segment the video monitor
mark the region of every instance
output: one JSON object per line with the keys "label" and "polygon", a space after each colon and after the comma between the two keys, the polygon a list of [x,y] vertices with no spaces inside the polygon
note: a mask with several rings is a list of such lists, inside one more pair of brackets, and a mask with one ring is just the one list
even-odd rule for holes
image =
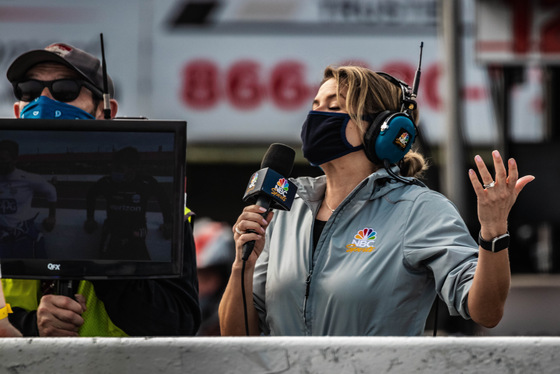
{"label": "video monitor", "polygon": [[185,192],[186,144],[186,122],[157,120],[72,120],[0,119],[0,259],[3,278],[58,279],[158,278],[180,276],[182,270]]}

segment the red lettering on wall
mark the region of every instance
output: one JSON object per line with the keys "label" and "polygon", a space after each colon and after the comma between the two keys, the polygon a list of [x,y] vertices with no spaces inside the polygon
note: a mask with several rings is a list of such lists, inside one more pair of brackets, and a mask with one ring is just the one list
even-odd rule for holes
{"label": "red lettering on wall", "polygon": [[513,37],[513,52],[521,54],[528,53],[530,46],[530,35],[532,15],[532,9],[530,0],[512,0],[510,3],[513,12],[512,17]]}
{"label": "red lettering on wall", "polygon": [[272,70],[270,82],[270,95],[275,105],[281,109],[296,109],[308,103],[308,98],[310,94],[310,89],[305,83],[305,68],[303,64],[295,61],[287,61],[279,64]]}
{"label": "red lettering on wall", "polygon": [[546,53],[560,53],[560,13],[557,13],[543,25],[542,30],[542,34],[540,43],[539,48],[541,52]]}
{"label": "red lettering on wall", "polygon": [[[542,0],[538,1],[522,0],[510,0],[505,2],[509,6],[512,13],[512,33],[513,37],[512,48],[513,52],[522,55],[531,52],[531,44],[538,41],[538,51],[544,54],[551,53],[560,53],[560,14],[557,12],[558,8],[558,0]],[[552,15],[544,18],[535,16],[540,11]],[[531,36],[531,34],[534,22],[539,36]]]}
{"label": "red lettering on wall", "polygon": [[236,63],[228,70],[226,81],[226,93],[227,97],[233,106],[239,109],[252,109],[260,105],[265,92],[260,82],[260,68],[259,64],[253,61],[245,60]]}
{"label": "red lettering on wall", "polygon": [[[252,110],[258,108],[268,99],[276,107],[283,110],[298,110],[304,107],[309,107],[318,87],[307,84],[308,70],[303,62],[290,60],[277,63],[268,73],[257,62],[250,60],[240,60],[227,69],[225,74],[221,73],[216,64],[208,60],[199,59],[188,62],[183,70],[183,79],[181,91],[182,102],[189,108],[200,110],[209,110],[219,104],[221,100],[225,100],[236,109],[243,110]],[[433,111],[442,111],[444,103],[441,96],[439,83],[443,73],[439,64],[434,63],[423,67],[418,96],[420,111],[424,106]],[[373,70],[387,72],[410,85],[413,83],[416,66],[405,62],[393,61]],[[471,101],[488,99],[485,87],[481,86],[468,86],[463,89],[463,97],[467,100]],[[315,82],[321,77],[316,77]]]}
{"label": "red lettering on wall", "polygon": [[219,98],[218,75],[218,68],[212,61],[200,59],[192,61],[183,68],[183,83],[181,93],[182,101],[188,106],[197,109],[208,109],[217,104]]}

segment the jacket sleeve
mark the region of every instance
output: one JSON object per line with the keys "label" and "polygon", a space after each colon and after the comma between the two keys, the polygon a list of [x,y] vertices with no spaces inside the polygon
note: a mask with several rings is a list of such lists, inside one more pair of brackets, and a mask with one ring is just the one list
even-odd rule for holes
{"label": "jacket sleeve", "polygon": [[460,315],[466,319],[470,319],[467,305],[468,293],[471,287],[478,260],[478,247],[453,203],[438,193],[430,191],[420,195],[410,212],[409,220],[406,225],[407,229],[404,239],[406,244],[405,257],[405,262],[415,270],[427,269],[433,277],[437,294],[447,305],[450,315],[455,316]]}
{"label": "jacket sleeve", "polygon": [[196,254],[191,224],[186,220],[184,239],[183,273],[181,278],[141,280],[103,280],[93,281],[95,291],[99,299],[103,301],[107,312],[113,323],[131,336],[182,336],[195,335],[201,323],[201,315],[198,297],[198,284],[196,268]]}
{"label": "jacket sleeve", "polygon": [[14,307],[12,312],[8,317],[11,324],[21,332],[23,336],[28,337],[39,336],[39,333],[37,325],[36,310],[30,311],[18,307]]}

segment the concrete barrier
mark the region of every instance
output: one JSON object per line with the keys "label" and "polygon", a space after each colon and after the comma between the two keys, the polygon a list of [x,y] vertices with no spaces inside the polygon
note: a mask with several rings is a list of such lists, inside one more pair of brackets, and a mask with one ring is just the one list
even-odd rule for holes
{"label": "concrete barrier", "polygon": [[0,339],[0,373],[20,374],[25,373],[112,373],[117,374],[136,373],[211,373],[382,373],[558,373],[560,369],[560,337],[419,337],[411,338],[379,337],[295,337],[225,338],[186,338],[10,338]]}

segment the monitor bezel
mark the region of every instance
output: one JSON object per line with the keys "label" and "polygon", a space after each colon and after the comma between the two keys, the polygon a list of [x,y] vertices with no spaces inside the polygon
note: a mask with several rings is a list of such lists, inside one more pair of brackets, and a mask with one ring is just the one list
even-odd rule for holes
{"label": "monitor bezel", "polygon": [[28,258],[14,259],[0,259],[3,278],[26,279],[75,280],[173,278],[182,276],[184,252],[183,240],[184,232],[185,182],[186,172],[187,122],[179,120],[119,119],[113,120],[65,120],[43,119],[10,119],[0,118],[0,135],[3,130],[17,130],[38,132],[55,131],[88,132],[174,133],[174,141],[173,194],[171,201],[174,216],[172,228],[171,245],[171,261],[105,260],[97,259],[59,259],[55,258],[41,259]]}

